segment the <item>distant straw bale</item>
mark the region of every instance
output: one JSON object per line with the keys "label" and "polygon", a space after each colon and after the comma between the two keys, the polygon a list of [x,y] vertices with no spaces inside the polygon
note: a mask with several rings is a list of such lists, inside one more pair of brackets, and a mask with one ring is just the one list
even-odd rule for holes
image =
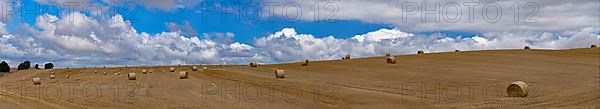
{"label": "distant straw bale", "polygon": [[304,66],[308,66],[310,61],[307,59],[300,65]]}
{"label": "distant straw bale", "polygon": [[255,62],[252,62],[248,65],[251,67],[257,67],[259,65]]}
{"label": "distant straw bale", "polygon": [[188,72],[186,71],[182,71],[180,72],[179,73],[179,79],[187,79],[188,77]]}
{"label": "distant straw bale", "polygon": [[276,78],[285,78],[285,70],[276,70],[275,73]]}
{"label": "distant straw bale", "polygon": [[197,69],[197,66],[192,66],[192,71],[197,71],[198,67]]}
{"label": "distant straw bale", "polygon": [[128,79],[131,80],[136,80],[137,78],[135,73],[129,73],[128,75]]}
{"label": "distant straw bale", "polygon": [[345,54],[343,58],[343,60],[347,60],[351,59],[351,58],[350,54]]}
{"label": "distant straw bale", "polygon": [[32,78],[32,81],[34,85],[41,85],[41,79],[38,77],[34,77],[36,78]]}
{"label": "distant straw bale", "polygon": [[396,64],[397,61],[395,57],[391,56],[386,58],[386,63],[391,64]]}

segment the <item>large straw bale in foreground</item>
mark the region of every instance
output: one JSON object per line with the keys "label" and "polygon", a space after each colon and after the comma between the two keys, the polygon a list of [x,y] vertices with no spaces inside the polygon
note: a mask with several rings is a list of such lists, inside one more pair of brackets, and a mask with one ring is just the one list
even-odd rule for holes
{"label": "large straw bale in foreground", "polygon": [[516,82],[512,82],[507,88],[507,93],[509,97],[526,97],[528,94],[528,86],[525,82],[521,81],[514,81]]}

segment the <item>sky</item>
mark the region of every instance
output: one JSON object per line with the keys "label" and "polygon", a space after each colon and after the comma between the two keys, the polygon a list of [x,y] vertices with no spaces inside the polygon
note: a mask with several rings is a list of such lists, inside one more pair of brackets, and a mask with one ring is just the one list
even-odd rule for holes
{"label": "sky", "polygon": [[129,65],[131,66],[191,64],[245,64],[251,62],[256,62],[268,64],[294,62],[306,59],[315,60],[327,60],[338,59],[344,54],[350,54],[354,57],[379,56],[387,52],[397,55],[412,54],[419,50],[430,52],[444,52],[458,50],[520,49],[524,46],[545,49],[559,49],[582,48],[600,44],[600,1],[596,0],[561,1],[523,0],[455,0],[437,1],[361,0],[176,0],[0,0],[2,4],[0,27],[0,60],[8,62],[13,68],[27,59],[35,64],[53,63],[58,67],[88,67]]}

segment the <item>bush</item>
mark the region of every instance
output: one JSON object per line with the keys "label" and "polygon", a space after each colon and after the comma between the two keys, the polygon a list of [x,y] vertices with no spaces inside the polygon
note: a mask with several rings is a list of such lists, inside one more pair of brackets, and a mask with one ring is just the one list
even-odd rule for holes
{"label": "bush", "polygon": [[53,69],[54,65],[51,63],[46,63],[44,67],[44,69]]}
{"label": "bush", "polygon": [[10,68],[9,64],[4,61],[3,60],[0,64],[0,72],[10,72]]}
{"label": "bush", "polygon": [[20,64],[19,65],[17,69],[18,70],[22,70],[29,69],[31,66],[31,62],[30,61],[26,61]]}
{"label": "bush", "polygon": [[35,64],[34,67],[36,69],[40,69],[38,64]]}

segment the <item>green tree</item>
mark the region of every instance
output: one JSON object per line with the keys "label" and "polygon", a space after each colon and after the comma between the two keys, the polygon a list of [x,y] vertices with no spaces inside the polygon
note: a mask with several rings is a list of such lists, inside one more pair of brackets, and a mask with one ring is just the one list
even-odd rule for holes
{"label": "green tree", "polygon": [[3,60],[0,64],[0,72],[10,72],[10,68],[9,64],[4,61]]}

